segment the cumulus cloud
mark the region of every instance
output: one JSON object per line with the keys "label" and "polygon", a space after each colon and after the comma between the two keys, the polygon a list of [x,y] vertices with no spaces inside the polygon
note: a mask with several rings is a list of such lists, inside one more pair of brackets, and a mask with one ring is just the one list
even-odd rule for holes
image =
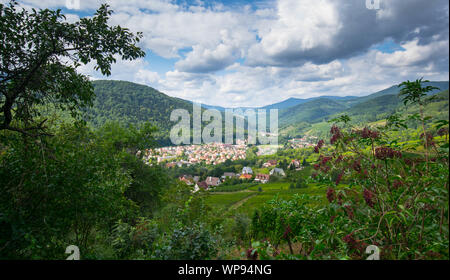
{"label": "cumulus cloud", "polygon": [[377,61],[380,65],[398,68],[401,67],[407,67],[418,66],[426,64],[449,56],[449,41],[444,40],[432,42],[426,45],[420,45],[418,37],[412,41],[407,42],[401,46],[406,50],[404,51],[397,51],[393,53],[377,53]]}
{"label": "cumulus cloud", "polygon": [[[415,79],[422,76],[431,80],[448,80],[449,46],[449,15],[448,2],[444,0],[425,1],[421,0],[381,0],[381,10],[370,10],[365,7],[365,0],[293,0],[259,1],[253,5],[234,4],[206,1],[189,2],[165,0],[109,0],[109,4],[115,12],[109,22],[127,27],[133,32],[142,31],[144,35],[141,45],[147,52],[173,61],[170,69],[158,73],[151,59],[140,59],[133,61],[119,61],[113,66],[111,79],[127,80],[149,85],[169,95],[209,104],[227,107],[248,106],[260,106],[281,101],[290,97],[304,98],[325,95],[362,95],[371,93],[408,79]],[[65,0],[22,0],[23,5],[29,7],[65,7]],[[102,0],[89,1],[80,0],[82,15],[88,14],[101,4]],[[78,69],[94,78],[104,78],[88,64]],[[382,46],[387,40],[399,47],[389,52],[383,51]],[[69,21],[78,20],[77,11],[70,10]]]}
{"label": "cumulus cloud", "polygon": [[267,65],[288,67],[297,66],[308,62],[312,62],[317,64],[326,63],[336,59],[345,59],[365,52],[373,45],[381,42],[387,38],[392,38],[395,42],[400,43],[418,38],[421,44],[433,41],[435,36],[448,40],[448,3],[444,0],[429,1],[413,0],[382,1],[382,10],[370,10],[365,7],[365,1],[356,0],[340,1],[325,0],[315,1],[302,1],[300,5],[296,0],[278,0],[278,17],[272,21],[272,27],[269,32],[260,34],[261,42],[250,49],[248,60],[249,65]]}

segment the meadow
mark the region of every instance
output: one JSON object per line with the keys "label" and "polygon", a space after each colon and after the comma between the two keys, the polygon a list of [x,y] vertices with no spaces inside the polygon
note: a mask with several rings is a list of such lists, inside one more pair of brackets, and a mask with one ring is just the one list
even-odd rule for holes
{"label": "meadow", "polygon": [[[316,183],[311,183],[305,188],[290,189],[290,182],[274,182],[270,183],[256,185],[244,190],[233,192],[211,192],[206,199],[206,204],[213,208],[217,209],[226,210],[222,213],[232,213],[233,211],[251,216],[254,210],[260,207],[269,201],[275,198],[286,200],[292,199],[295,195],[299,195],[307,204],[307,205],[312,207],[317,206],[322,206],[327,203],[326,196],[327,187],[328,186]],[[347,185],[342,184],[337,188],[345,188]]]}

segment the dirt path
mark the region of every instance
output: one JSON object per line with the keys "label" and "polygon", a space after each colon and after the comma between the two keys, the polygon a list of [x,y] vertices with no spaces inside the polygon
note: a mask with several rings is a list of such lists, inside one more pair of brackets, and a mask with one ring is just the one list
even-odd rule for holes
{"label": "dirt path", "polygon": [[232,210],[236,209],[243,205],[246,201],[253,197],[257,195],[257,193],[254,194],[249,196],[237,202],[230,206],[229,211]]}

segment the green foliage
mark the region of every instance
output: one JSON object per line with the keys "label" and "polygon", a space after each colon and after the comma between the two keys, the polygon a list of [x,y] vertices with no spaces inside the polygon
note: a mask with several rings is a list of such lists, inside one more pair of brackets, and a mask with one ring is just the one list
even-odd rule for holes
{"label": "green foliage", "polygon": [[126,151],[134,155],[140,150],[141,150],[155,146],[154,135],[156,128],[149,123],[142,123],[137,127],[131,124],[125,125],[118,122],[109,121],[97,130],[98,137],[98,141],[107,148],[119,152]]}
{"label": "green foliage", "polygon": [[48,139],[41,139],[34,143],[15,141],[8,142],[1,157],[0,182],[1,189],[0,204],[3,222],[9,229],[8,234],[0,237],[2,255],[14,258],[52,258],[63,255],[64,244],[76,244],[85,250],[94,230],[106,229],[116,220],[122,217],[131,217],[136,208],[122,195],[133,180],[121,170],[119,158],[94,142],[90,141],[91,134],[87,129],[68,126],[59,131],[55,137]]}
{"label": "green foliage", "polygon": [[158,131],[155,135],[161,141],[165,139],[161,144],[169,144],[168,136],[170,129],[175,123],[170,121],[170,113],[175,109],[184,109],[192,114],[192,103],[181,99],[170,97],[150,87],[129,82],[119,81],[100,80],[93,82],[94,91],[96,96],[92,107],[85,109],[85,115],[87,120],[95,126],[101,126],[111,120],[119,121],[126,125],[131,124],[138,125],[144,122],[148,122],[158,126]]}
{"label": "green foliage", "polygon": [[248,238],[248,234],[251,220],[250,219],[247,215],[240,213],[239,213],[235,215],[234,220],[235,218],[235,223],[232,229],[232,231],[235,237],[239,244],[243,244]]}
{"label": "green foliage", "polygon": [[77,73],[75,69],[94,60],[96,70],[100,70],[103,75],[110,75],[111,66],[116,60],[114,56],[119,55],[122,59],[131,60],[146,55],[137,45],[143,34],[133,35],[128,29],[117,26],[110,27],[107,23],[112,12],[107,5],[102,5],[97,11],[93,17],[86,17],[74,23],[68,23],[60,10],[52,10],[46,9],[29,11],[24,8],[19,7],[16,1],[10,1],[8,5],[0,4],[0,38],[2,45],[0,52],[0,104],[2,109],[0,113],[0,130],[16,131],[28,136],[44,135],[48,133],[44,124],[46,120],[40,116],[39,106],[45,106],[52,105],[64,111],[69,111],[73,117],[78,116],[79,109],[91,105],[94,97],[93,89],[88,77]]}
{"label": "green foliage", "polygon": [[428,83],[431,81],[425,80],[425,82],[422,78],[413,82],[407,81],[400,84],[399,87],[402,87],[399,93],[403,100],[404,105],[407,105],[408,102],[413,103],[421,103],[423,99],[427,94],[427,93],[432,91],[435,90],[439,90],[439,88],[432,86],[422,86],[423,83]]}
{"label": "green foliage", "polygon": [[217,253],[216,241],[210,231],[202,224],[194,224],[189,226],[181,225],[177,225],[172,232],[167,234],[162,241],[157,247],[153,256],[153,258],[165,260],[202,260],[209,259]]}
{"label": "green foliage", "polygon": [[306,188],[308,186],[303,178],[300,177],[297,181],[295,187],[298,189],[302,188]]}
{"label": "green foliage", "polygon": [[143,258],[152,254],[155,242],[159,236],[158,225],[153,221],[141,217],[135,226],[133,226],[120,220],[114,226],[111,237],[111,243],[119,259]]}
{"label": "green foliage", "polygon": [[[133,223],[137,215],[152,216],[161,203],[160,199],[163,188],[171,184],[166,173],[158,166],[151,167],[143,163],[141,159],[127,152],[136,148],[136,141],[124,141],[148,132],[145,127],[141,130],[110,125],[111,130],[121,134],[111,134],[105,133],[106,128],[101,128],[98,132],[94,132],[83,126],[64,125],[54,131],[55,136],[48,138],[41,137],[37,140],[21,139],[11,133],[3,135],[5,140],[0,152],[0,184],[1,188],[0,207],[2,229],[0,237],[1,255],[10,258],[64,258],[64,248],[69,244],[78,244],[85,258],[97,258],[98,254],[93,251],[100,246],[102,251],[108,251],[108,235],[113,225],[120,219]],[[101,243],[96,242],[96,237],[101,236]],[[122,256],[119,249],[118,256]]]}

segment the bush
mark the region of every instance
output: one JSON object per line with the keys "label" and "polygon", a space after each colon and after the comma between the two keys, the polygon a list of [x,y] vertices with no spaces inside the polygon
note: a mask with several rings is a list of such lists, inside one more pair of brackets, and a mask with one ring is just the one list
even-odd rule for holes
{"label": "bush", "polygon": [[190,226],[184,226],[180,224],[174,229],[172,233],[167,234],[159,241],[161,242],[155,252],[153,258],[167,260],[203,260],[212,258],[217,254],[216,240],[211,232],[206,228],[204,224],[197,224],[197,223]]}
{"label": "bush", "polygon": [[140,218],[135,226],[133,226],[120,220],[116,224],[113,230],[112,239],[111,243],[116,252],[117,257],[121,259],[140,258],[147,256],[151,256],[153,250],[153,246],[159,235],[157,224],[153,221],[144,218]]}
{"label": "bush", "polygon": [[39,141],[37,145],[24,145],[24,141],[11,141],[0,158],[1,165],[0,172],[0,214],[0,219],[8,230],[0,231],[0,255],[11,258],[42,259],[65,258],[64,250],[68,243],[77,245],[83,253],[89,251],[94,237],[93,233],[106,234],[115,221],[121,218],[134,217],[136,208],[124,195],[125,188],[133,181],[122,169],[118,157],[91,140],[92,134],[88,129],[69,126],[60,129],[55,137]]}
{"label": "bush", "polygon": [[244,214],[238,213],[235,217],[235,223],[233,229],[234,234],[238,243],[243,244],[248,238],[247,233],[248,235],[248,230],[251,222],[248,216]]}

